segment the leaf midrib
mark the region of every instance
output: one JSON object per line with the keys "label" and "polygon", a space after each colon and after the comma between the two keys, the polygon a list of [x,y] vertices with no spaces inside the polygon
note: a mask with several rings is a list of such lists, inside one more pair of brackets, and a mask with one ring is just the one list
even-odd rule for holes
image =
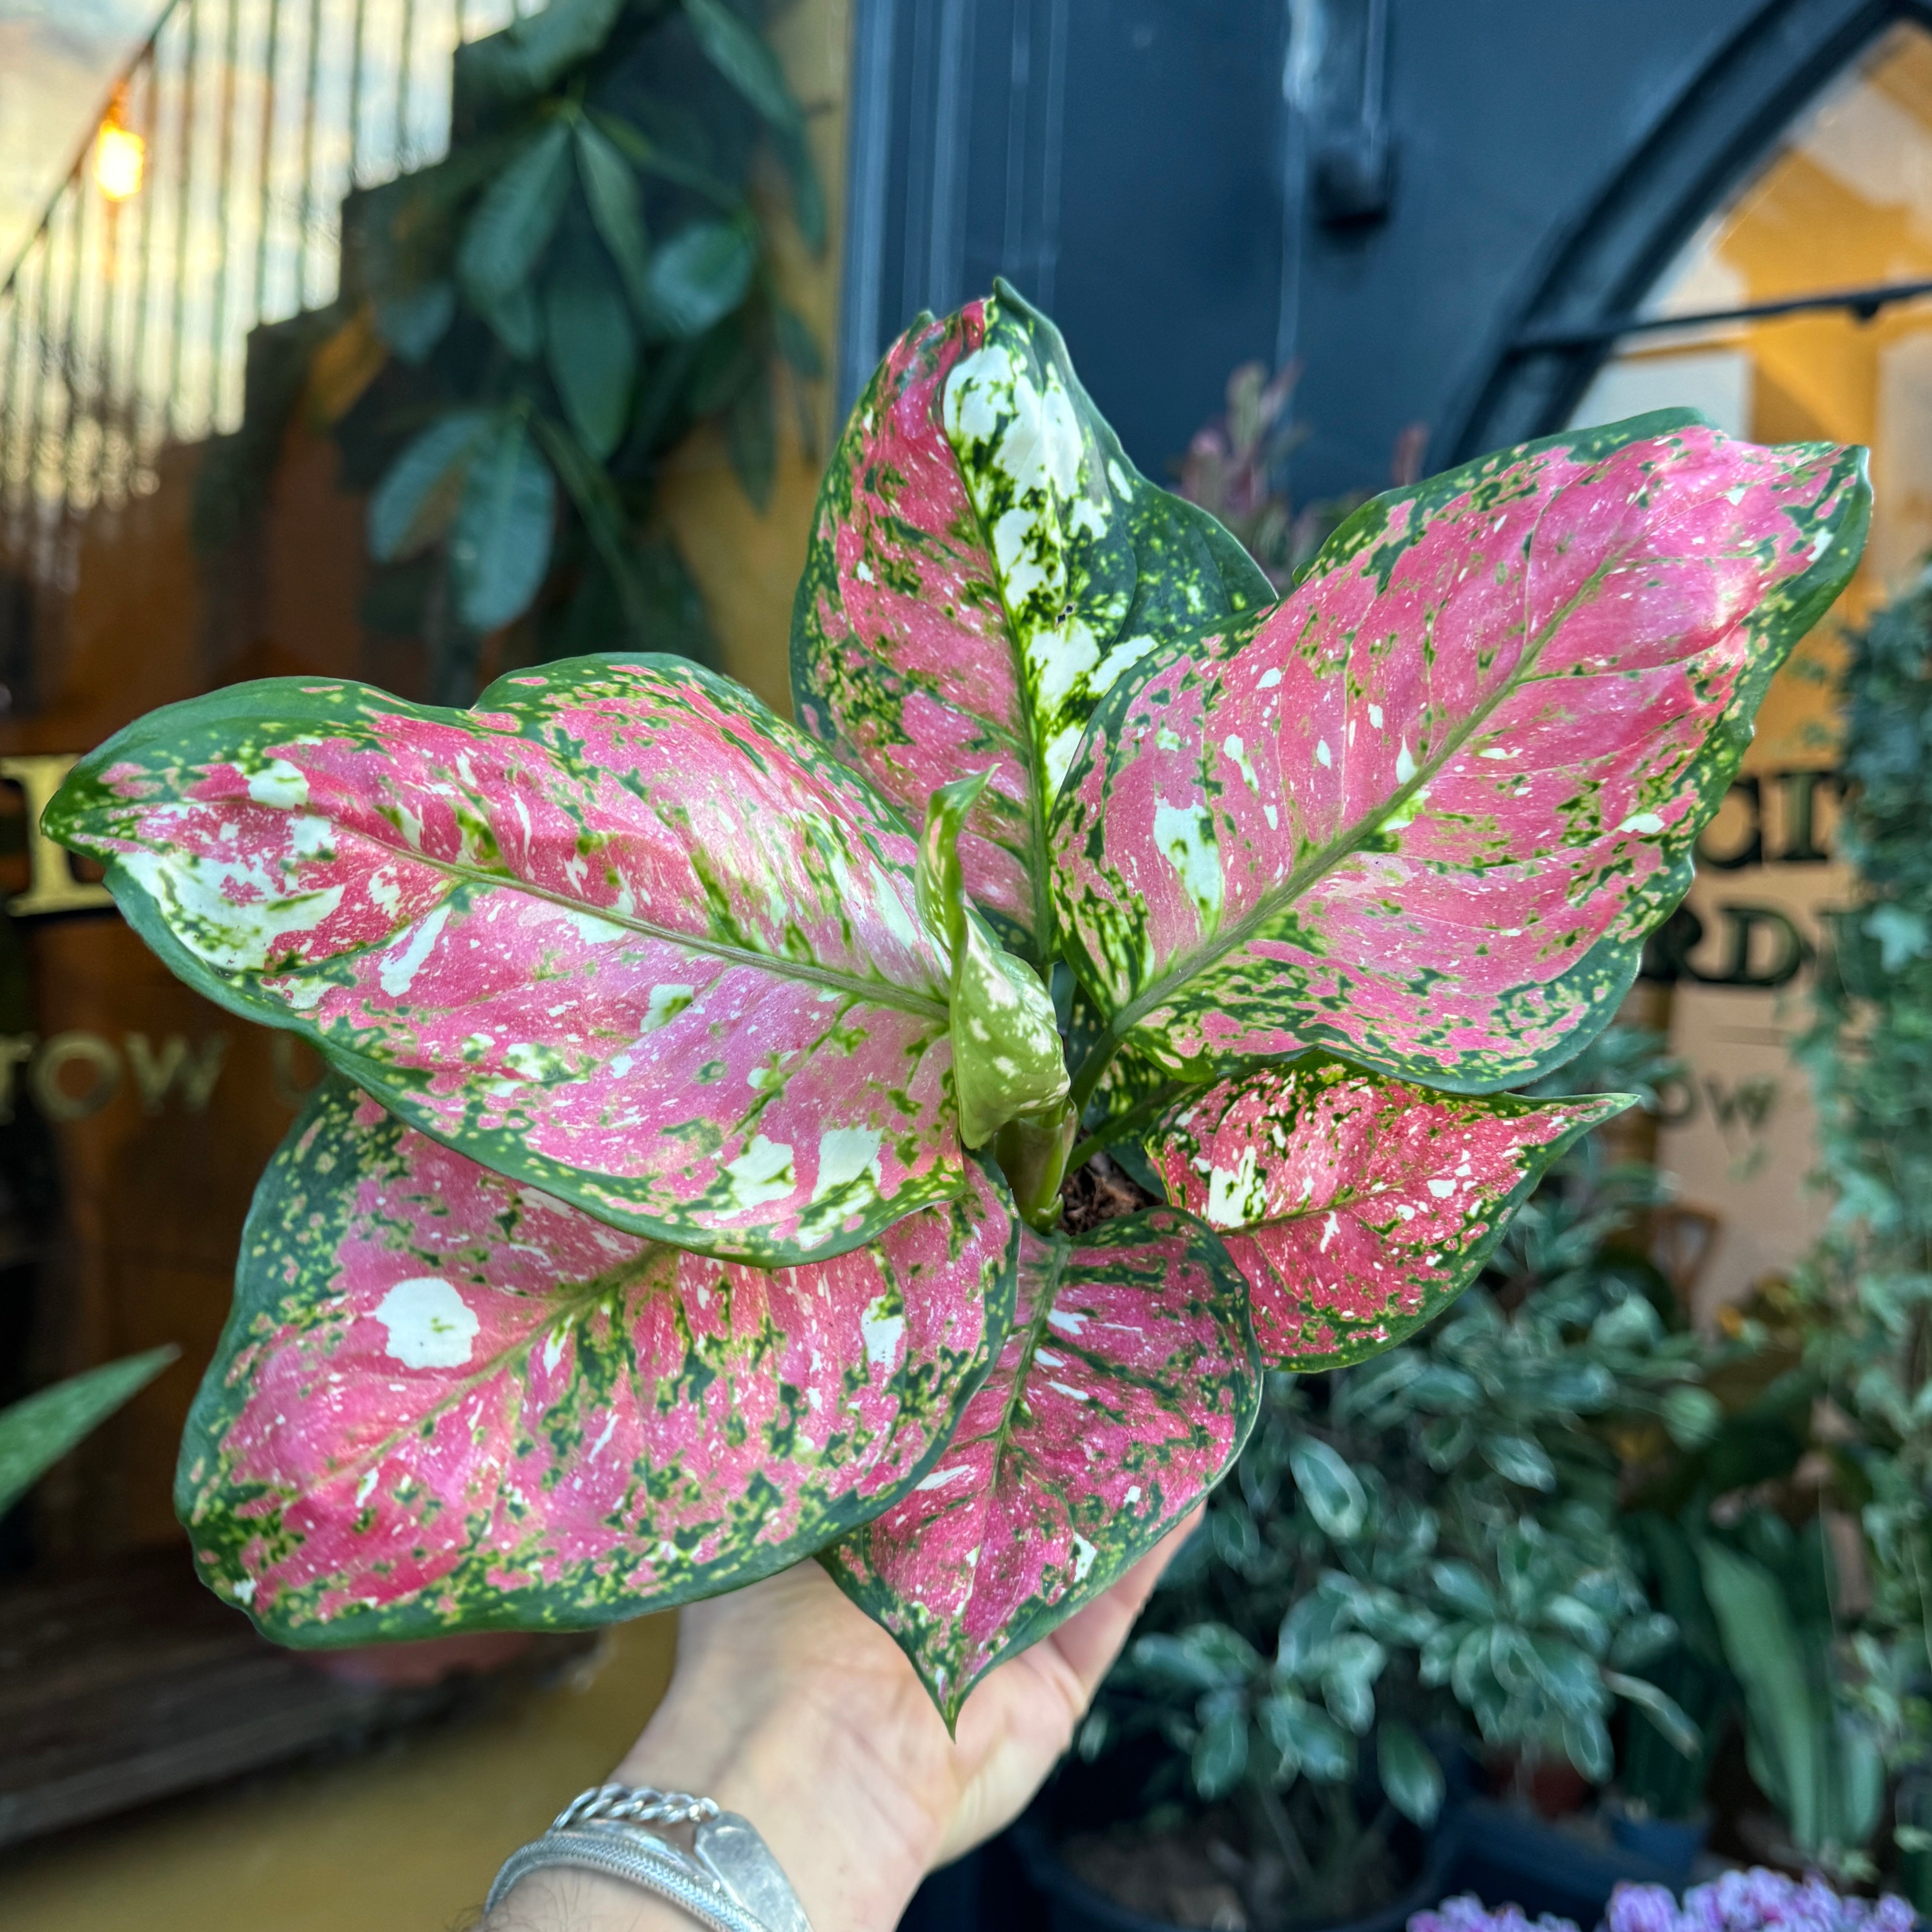
{"label": "leaf midrib", "polygon": [[959,365],[956,362],[940,389],[940,430],[965,486],[964,495],[999,602],[1022,713],[1028,782],[1028,828],[1030,852],[1027,870],[1033,910],[1033,938],[1042,964],[1052,960],[1054,916],[1050,889],[1044,759],[1031,687],[1028,677],[1024,645],[1006,594],[1006,584],[990,532],[965,474],[965,464],[945,422],[945,392]]}
{"label": "leaf midrib", "polygon": [[[827,968],[665,927],[614,908],[600,908],[506,872],[501,873],[390,844],[358,830],[350,834],[465,883],[522,892],[579,916],[594,917],[638,934],[728,962],[750,966],[773,975],[826,986],[869,1003],[895,1008],[945,1024],[950,1016],[946,1004],[892,986],[889,981],[862,979]],[[368,957],[394,945],[398,934],[335,956],[339,958]]]}
{"label": "leaf midrib", "polygon": [[[982,1439],[993,1439],[996,1444],[988,1496],[998,1495],[1001,1471],[1010,1454],[1018,1453],[1013,1446],[1016,1414],[1026,1392],[1059,1294],[1064,1288],[1075,1242],[1064,1232],[1054,1238],[1054,1255],[1049,1284],[1029,1325],[1023,1353],[998,1426]],[[1158,1390],[1166,1387],[1160,1376],[1144,1373],[1123,1360],[1110,1358],[1096,1348],[1073,1339],[1056,1338],[1054,1346],[1087,1364],[1105,1381]]]}
{"label": "leaf midrib", "polygon": [[[1216,935],[1214,941],[1156,981],[1114,1014],[1102,1042],[1118,1045],[1148,1015],[1167,1003],[1179,989],[1245,944],[1262,927],[1303,896],[1316,881],[1353,854],[1401,807],[1434,779],[1503,701],[1528,682],[1544,649],[1561,628],[1593,597],[1603,581],[1628,553],[1628,547],[1607,554],[1573,596],[1562,604],[1525,650],[1516,669],[1452,732],[1439,751],[1383,804],[1298,868],[1236,924]],[[1546,504],[1525,544],[1527,554],[1550,506]],[[1529,577],[1526,569],[1523,596],[1528,597]]]}
{"label": "leaf midrib", "polygon": [[1000,1472],[1012,1444],[1016,1418],[1034,1365],[1034,1360],[1058,1298],[1071,1256],[1072,1244],[1065,1234],[1053,1236],[1051,1269],[1030,1324],[1024,1347],[994,1436],[995,1445],[988,1486],[988,1498],[998,1494]]}
{"label": "leaf midrib", "polygon": [[[628,1290],[646,1273],[664,1244],[652,1240],[639,1256],[596,1276],[542,1299],[554,1312],[531,1327],[521,1338],[493,1356],[411,1420],[331,1471],[330,1480],[364,1474],[481,1388],[508,1372],[530,1354],[539,1338],[592,1311],[600,1301]],[[502,1465],[506,1473],[515,1466],[512,1460]]]}
{"label": "leaf midrib", "polygon": [[[989,1514],[998,1502],[1001,1473],[1012,1448],[1016,1418],[1049,1317],[1057,1300],[1072,1250],[1072,1241],[1063,1233],[1051,1237],[1051,1260],[1044,1268],[1047,1283],[1028,1323],[1021,1353],[998,1421],[969,1440],[961,1438],[954,1446],[970,1449],[982,1444],[991,1444],[988,1482],[982,1486],[968,1490],[944,1502],[934,1513],[935,1520],[952,1515],[959,1509],[971,1506]],[[968,1589],[976,1589],[976,1580]]]}

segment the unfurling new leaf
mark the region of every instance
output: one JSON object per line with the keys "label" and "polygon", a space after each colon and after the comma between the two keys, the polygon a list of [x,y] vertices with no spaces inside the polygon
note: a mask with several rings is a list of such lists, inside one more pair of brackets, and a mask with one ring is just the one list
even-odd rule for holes
{"label": "unfurling new leaf", "polygon": [[968,1148],[980,1148],[1009,1120],[1022,1118],[1043,1126],[1058,1126],[1064,1110],[1069,1083],[1052,1002],[1036,973],[1000,946],[967,897],[958,851],[961,829],[988,782],[985,773],[940,789],[930,802],[921,836],[916,890],[921,918],[950,963],[950,998],[955,1085],[962,1139]]}

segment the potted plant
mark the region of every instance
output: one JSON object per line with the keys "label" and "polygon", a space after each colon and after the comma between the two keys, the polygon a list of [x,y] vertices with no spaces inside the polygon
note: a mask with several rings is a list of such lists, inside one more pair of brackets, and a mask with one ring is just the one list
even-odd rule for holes
{"label": "potted plant", "polygon": [[[1140,478],[1080,387],[1052,325],[1005,287],[894,345],[833,454],[796,612],[796,727],[725,680],[680,660],[625,652],[514,671],[465,711],[419,706],[333,679],[242,685],[139,720],[79,764],[46,817],[53,836],[101,861],[125,914],[170,967],[220,1004],[310,1040],[334,1067],[268,1168],[244,1240],[235,1310],[186,1433],[177,1495],[206,1580],[280,1641],[318,1647],[470,1629],[591,1625],[729,1588],[812,1553],[899,1642],[950,1721],[980,1676],[1107,1585],[1213,1488],[1254,1426],[1267,1370],[1342,1367],[1402,1340],[1462,1292],[1538,1175],[1622,1099],[1512,1096],[1577,1053],[1614,1012],[1647,933],[1678,899],[1770,674],[1854,567],[1869,496],[1857,452],[1743,446],[1679,412],[1510,450],[1378,498],[1348,518],[1283,598],[1212,518]],[[1066,1174],[1130,1137],[1150,1149],[1169,1200],[1076,1234],[1059,1225]]]}
{"label": "potted plant", "polygon": [[[1705,1439],[1717,1414],[1701,1383],[1708,1352],[1694,1336],[1669,1334],[1613,1240],[1651,1177],[1604,1169],[1597,1148],[1584,1147],[1538,1192],[1492,1258],[1482,1286],[1424,1336],[1375,1360],[1316,1381],[1276,1377],[1247,1450],[1154,1603],[1153,1623],[1117,1668],[1081,1736],[1081,1754],[1126,1792],[1134,1827],[1073,1837],[1062,1855],[1074,1876],[1156,1920],[1231,1894],[1246,1926],[1400,1924],[1441,1890],[1458,1854],[1522,1887],[1540,1847],[1499,1814],[1472,1813],[1462,1833],[1430,1840],[1446,1798],[1439,1755],[1459,1751],[1508,1767],[1526,1789],[1541,1766],[1560,1766],[1598,1785],[1610,1775],[1612,1706],[1628,1700],[1682,1753],[1697,1736],[1669,1695],[1638,1672],[1671,1641],[1673,1626],[1653,1610],[1617,1534],[1618,1442],[1652,1424],[1687,1444]],[[1029,1850],[1050,1885],[1066,1888],[1037,1831]],[[1573,1868],[1590,1854],[1565,1842],[1561,1856]],[[1592,1884],[1574,1870],[1543,1882]]]}
{"label": "potted plant", "polygon": [[[663,516],[658,488],[668,454],[700,424],[712,424],[746,497],[764,510],[778,478],[781,418],[795,407],[806,447],[818,446],[803,388],[823,374],[810,326],[784,300],[776,262],[789,239],[822,253],[826,217],[806,122],[764,30],[770,9],[703,0],[560,0],[455,50],[450,147],[440,160],[350,194],[343,206],[343,290],[332,305],[258,332],[251,348],[246,418],[238,434],[214,439],[197,479],[194,533],[211,574],[226,585],[237,568],[236,539],[253,527],[292,419],[333,432],[345,475],[368,495],[368,582],[360,614],[368,628],[421,641],[430,694],[454,704],[474,696],[483,665],[626,645],[716,658],[700,598]],[[786,181],[790,222],[758,185],[769,160]]]}

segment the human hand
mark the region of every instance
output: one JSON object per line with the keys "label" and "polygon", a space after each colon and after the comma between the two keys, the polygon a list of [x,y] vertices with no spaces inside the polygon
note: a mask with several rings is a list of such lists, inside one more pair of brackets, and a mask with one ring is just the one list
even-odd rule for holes
{"label": "human hand", "polygon": [[[1017,1816],[1059,1757],[1159,1576],[1198,1517],[1196,1511],[1120,1580],[1051,1634],[992,1672],[967,1700],[952,1739],[896,1643],[845,1598],[816,1563],[808,1562],[734,1594],[687,1607],[682,1614],[676,1667],[663,1704],[613,1775],[615,1782],[700,1792],[752,1820],[790,1878],[818,1932],[890,1932],[924,1874],[967,1852]],[[490,1922],[490,1932],[689,1932],[681,1912],[616,1881],[552,1869],[524,1880]]]}

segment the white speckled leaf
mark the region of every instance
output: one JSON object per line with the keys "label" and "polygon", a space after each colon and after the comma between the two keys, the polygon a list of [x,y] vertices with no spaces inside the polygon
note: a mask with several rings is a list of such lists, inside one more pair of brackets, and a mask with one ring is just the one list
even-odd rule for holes
{"label": "white speckled leaf", "polygon": [[492,1167],[637,1233],[704,1252],[770,1263],[842,1252],[964,1184],[952,1089],[945,966],[916,915],[914,841],[861,780],[740,688],[679,659],[649,657],[570,660],[505,676],[468,712],[414,705],[347,682],[286,679],[238,687],[146,717],[81,762],[46,814],[52,835],[100,860],[128,919],[182,978],[232,1010],[306,1034],[350,1078],[410,1123]]}
{"label": "white speckled leaf", "polygon": [[490,1628],[574,1627],[611,1621],[735,1587],[811,1553],[902,1494],[939,1448],[995,1354],[1011,1313],[1016,1226],[1001,1190],[974,1161],[962,1196],[903,1218],[866,1250],[777,1270],[703,1257],[630,1234],[496,1174],[389,1117],[370,1098],[334,1076],[311,1097],[258,1187],[242,1243],[234,1308],[188,1422],[177,1478],[177,1503],[205,1578],[280,1642],[328,1646]]}
{"label": "white speckled leaf", "polygon": [[1366,506],[1343,525],[1278,607],[1132,671],[1101,700],[1054,807],[1052,880],[1066,955],[1109,1030],[1073,1091],[1084,1106],[1112,1041],[1184,1077],[1201,1078],[1228,1060],[1283,1058],[1317,1046],[1437,1088],[1494,1092],[1558,1066],[1608,1021],[1635,974],[1644,937],[1676,905],[1690,880],[1694,841],[1722,800],[1772,671],[1849,580],[1862,548],[1870,502],[1862,452],[1813,443],[1766,449],[1734,441],[1682,412],[1666,412],[1491,455]]}
{"label": "white speckled leaf", "polygon": [[976,1681],[1002,1659],[1046,1635],[1142,1556],[1222,1477],[1246,1438],[1258,1409],[1262,1377],[1242,1282],[1220,1242],[1193,1216],[1162,1207],[1071,1237],[1022,1234],[1015,1318],[998,1365],[970,1402],[946,1449],[907,1496],[821,1558],[842,1588],[899,1642],[950,1725]]}
{"label": "white speckled leaf", "polygon": [[923,317],[893,345],[860,400],[827,470],[794,616],[791,674],[799,720],[858,768],[916,824],[933,792],[960,778],[992,770],[962,851],[968,890],[1036,963],[1046,952],[1051,916],[1046,874],[1046,822],[1060,776],[1095,703],[1124,670],[1160,643],[1272,601],[1272,586],[1214,518],[1140,476],[1078,383],[1057,329],[1005,284],[943,322]]}
{"label": "white speckled leaf", "polygon": [[1268,1366],[1310,1372],[1346,1366],[1379,1352],[1426,1325],[1474,1280],[1515,1210],[1557,1156],[1582,1133],[1634,1103],[1628,1094],[1536,1102],[1508,1094],[1465,1097],[1418,1088],[1318,1055],[1283,1066],[1263,1066],[1216,1084],[1173,1108],[1149,1138],[1167,1196],[1215,1228],[1248,1283],[1256,1334]]}

